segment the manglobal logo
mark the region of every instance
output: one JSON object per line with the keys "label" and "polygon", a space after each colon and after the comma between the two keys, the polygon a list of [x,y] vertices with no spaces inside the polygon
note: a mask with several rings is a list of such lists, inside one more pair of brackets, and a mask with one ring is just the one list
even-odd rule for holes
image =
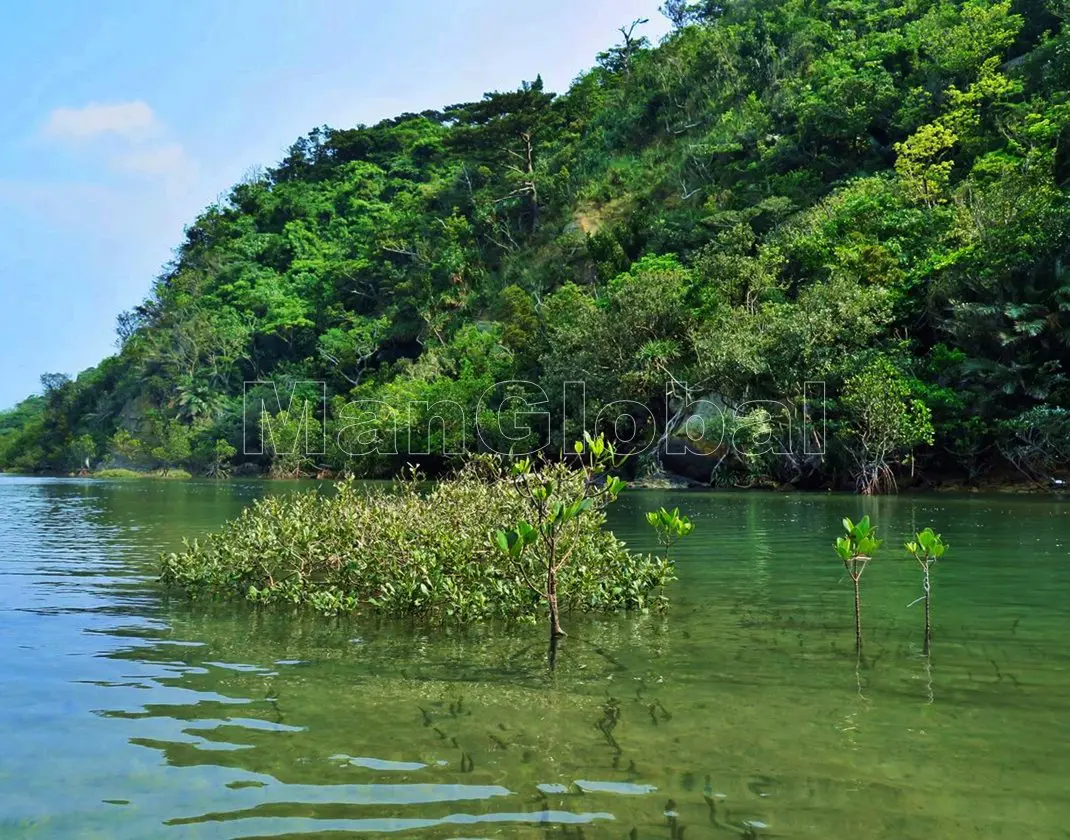
{"label": "manglobal logo", "polygon": [[589,413],[587,382],[565,381],[555,402],[539,384],[522,380],[509,380],[493,384],[468,405],[448,399],[433,402],[414,400],[394,404],[381,400],[330,400],[325,381],[301,380],[280,385],[272,380],[245,381],[243,392],[244,455],[327,455],[332,448],[350,457],[377,455],[463,455],[470,451],[519,456],[555,451],[560,444],[551,444],[555,427],[560,433],[559,442],[580,439],[584,433],[606,432],[622,447],[637,455],[655,449],[669,455],[701,455],[713,452],[745,452],[749,455],[823,456],[826,449],[826,389],[823,381],[808,381],[793,399],[757,400],[731,404],[713,395],[694,397],[686,384],[675,380],[665,386],[661,424],[649,406],[631,399],[597,404],[597,410]]}

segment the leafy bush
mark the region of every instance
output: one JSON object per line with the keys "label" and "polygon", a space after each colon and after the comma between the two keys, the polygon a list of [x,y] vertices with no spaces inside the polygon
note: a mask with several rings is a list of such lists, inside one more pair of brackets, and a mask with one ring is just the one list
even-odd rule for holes
{"label": "leafy bush", "polygon": [[107,468],[96,471],[92,477],[106,479],[139,479],[145,477],[146,473],[136,471],[124,468]]}
{"label": "leafy bush", "polygon": [[1000,451],[1014,466],[1031,479],[1040,482],[1050,480],[1052,474],[1066,469],[1070,461],[1070,410],[1058,407],[1038,406],[1031,410],[999,424],[998,446]]}
{"label": "leafy bush", "polygon": [[[537,557],[526,569],[497,549],[492,535],[525,516],[526,506],[500,461],[482,457],[463,468],[455,476],[428,488],[414,475],[387,488],[366,489],[350,481],[340,482],[334,495],[311,492],[262,499],[205,541],[187,542],[183,551],[163,556],[162,581],[195,596],[245,597],[257,603],[307,605],[328,614],[373,610],[395,616],[417,616],[439,621],[467,622],[490,619],[534,619],[542,611],[542,599],[525,584],[524,577],[536,574]],[[562,536],[564,550],[572,552],[572,561],[560,570],[559,595],[562,610],[599,611],[643,609],[662,602],[661,588],[674,578],[669,560],[631,552],[605,528],[604,506],[595,505]],[[586,478],[584,473],[559,464],[540,467],[537,474],[556,485],[562,498],[568,498]]]}
{"label": "leafy bush", "polygon": [[192,478],[192,474],[185,470],[177,469],[158,470],[149,472],[139,471],[122,468],[105,468],[92,473],[92,477],[104,479],[155,479],[186,480]]}
{"label": "leafy bush", "polygon": [[842,402],[847,414],[848,424],[842,442],[855,461],[856,484],[861,493],[868,495],[896,488],[892,467],[907,453],[920,444],[932,444],[934,432],[929,408],[923,401],[912,398],[911,384],[887,357],[878,357],[865,368],[847,381]]}

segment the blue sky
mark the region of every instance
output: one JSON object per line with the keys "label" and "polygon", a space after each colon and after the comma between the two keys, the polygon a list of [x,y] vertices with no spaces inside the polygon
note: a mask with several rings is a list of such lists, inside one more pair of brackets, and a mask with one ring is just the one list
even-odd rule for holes
{"label": "blue sky", "polygon": [[274,164],[296,138],[318,125],[346,126],[477,98],[486,90],[511,88],[541,72],[548,89],[560,91],[618,37],[615,29],[637,17],[651,18],[643,32],[654,41],[668,29],[653,0],[399,0],[195,0],[42,2],[9,8],[0,36],[0,85],[6,103],[0,110],[0,409],[36,391],[41,372],[77,373],[114,351],[114,316],[140,302],[189,221],[253,166]]}

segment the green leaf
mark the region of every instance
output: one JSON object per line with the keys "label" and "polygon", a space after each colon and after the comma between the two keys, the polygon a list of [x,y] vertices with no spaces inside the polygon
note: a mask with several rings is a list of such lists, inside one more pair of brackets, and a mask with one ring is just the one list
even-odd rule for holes
{"label": "green leaf", "polygon": [[882,541],[872,537],[868,536],[859,540],[857,548],[859,554],[871,557],[880,546]]}

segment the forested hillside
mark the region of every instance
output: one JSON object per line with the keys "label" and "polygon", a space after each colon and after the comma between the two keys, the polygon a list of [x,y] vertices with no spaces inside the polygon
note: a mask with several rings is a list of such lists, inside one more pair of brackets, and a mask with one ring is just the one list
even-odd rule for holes
{"label": "forested hillside", "polygon": [[[449,462],[440,454],[478,446],[475,405],[493,383],[526,379],[547,393],[552,451],[579,428],[581,390],[565,382],[584,381],[588,429],[604,405],[627,399],[643,440],[697,428],[692,413],[707,419],[704,445],[715,457],[727,451],[709,405],[725,408],[736,453],[714,459],[713,484],[770,481],[883,490],[912,477],[972,479],[1016,469],[1040,481],[1061,474],[1070,458],[1070,204],[1070,37],[1064,29],[1067,1],[894,0],[671,0],[664,10],[675,30],[655,47],[624,21],[622,40],[560,96],[544,90],[540,79],[435,112],[407,114],[371,127],[317,129],[297,142],[278,166],[247,179],[195,220],[142,305],[117,319],[121,350],[75,379],[47,374],[43,394],[0,416],[0,465],[14,470],[66,472],[109,464],[223,475],[251,467],[285,476],[328,469],[386,476],[408,461],[407,430],[422,441],[429,417],[407,406],[451,400],[472,410],[433,426],[431,466]],[[325,455],[288,454],[270,442],[294,434],[299,418],[280,412],[263,455],[243,455],[243,382],[275,381],[285,410],[290,382],[325,380],[330,401]],[[826,383],[825,425],[801,414],[807,382]],[[533,399],[535,387],[516,385],[491,390],[484,414],[521,393]],[[359,454],[375,436],[391,442],[398,426],[398,453]],[[497,445],[519,436],[487,421],[483,438]]]}

